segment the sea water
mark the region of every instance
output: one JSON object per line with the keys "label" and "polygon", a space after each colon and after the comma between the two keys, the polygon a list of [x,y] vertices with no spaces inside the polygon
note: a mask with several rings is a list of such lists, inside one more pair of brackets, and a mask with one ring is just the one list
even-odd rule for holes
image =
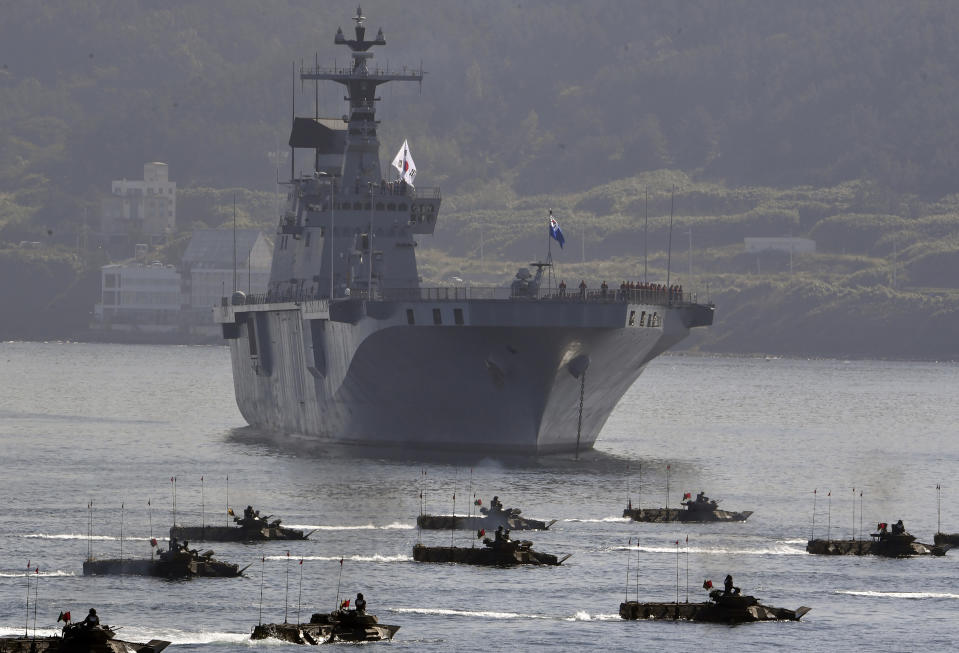
{"label": "sea water", "polygon": [[[63,343],[2,343],[0,352],[0,634],[53,633],[60,610],[80,619],[92,607],[127,640],[168,639],[183,651],[292,649],[293,645],[248,640],[256,622],[304,621],[361,591],[381,622],[402,626],[389,648],[405,650],[701,650],[704,645],[740,650],[797,649],[945,650],[953,648],[959,607],[959,555],[897,559],[810,556],[803,550],[809,537],[867,538],[877,522],[902,520],[919,541],[930,542],[941,518],[943,532],[959,532],[959,365],[952,363],[664,356],[653,362],[612,414],[594,450],[580,454],[503,460],[493,451],[458,456],[329,446],[293,436],[273,437],[246,428],[234,401],[228,351],[222,347],[125,346]],[[239,512],[248,505],[314,534],[304,541],[255,544],[190,543],[199,550],[214,549],[218,558],[248,567],[243,578],[178,581],[133,577],[83,577],[85,557],[149,557],[151,536],[163,544],[174,514],[179,525],[228,524],[227,506]],[[414,543],[480,545],[472,531],[417,531],[418,512],[465,514],[495,496],[531,517],[558,520],[548,532],[513,532],[544,552],[573,556],[560,567],[487,568],[414,563],[410,552]],[[704,601],[703,580],[719,585],[727,573],[746,592],[775,607],[812,607],[802,621],[728,626],[619,620],[617,607],[623,599]],[[743,524],[636,524],[620,517],[625,504],[676,507],[685,493],[704,491],[726,509],[755,511]]]}

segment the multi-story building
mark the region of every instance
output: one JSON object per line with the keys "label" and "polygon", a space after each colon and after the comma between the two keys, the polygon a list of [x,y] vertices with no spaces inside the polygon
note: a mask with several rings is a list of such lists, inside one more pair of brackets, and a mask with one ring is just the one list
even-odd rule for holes
{"label": "multi-story building", "polygon": [[101,298],[94,310],[96,320],[102,328],[117,330],[162,331],[175,331],[179,328],[182,301],[181,292],[181,276],[172,265],[165,266],[157,261],[150,264],[138,263],[112,264],[101,267]]}
{"label": "multi-story building", "polygon": [[175,229],[176,217],[176,183],[169,181],[168,165],[160,162],[145,163],[143,180],[116,180],[112,182],[111,196],[103,200],[101,208],[101,232],[104,242],[112,251],[124,252],[131,242],[144,242],[154,245],[162,244]]}
{"label": "multi-story building", "polygon": [[184,305],[203,312],[204,319],[212,324],[209,309],[220,302],[221,297],[229,296],[234,290],[240,290],[248,294],[266,293],[272,259],[272,248],[261,231],[253,229],[243,229],[235,231],[236,255],[234,268],[234,231],[225,229],[196,230],[182,258],[181,269],[184,280]]}

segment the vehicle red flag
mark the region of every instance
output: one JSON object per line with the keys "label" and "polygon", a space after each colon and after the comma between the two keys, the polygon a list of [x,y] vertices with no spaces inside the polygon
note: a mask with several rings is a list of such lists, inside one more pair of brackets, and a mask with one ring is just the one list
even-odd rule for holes
{"label": "vehicle red flag", "polygon": [[350,604],[350,599],[345,599],[341,604],[341,609],[348,608]]}
{"label": "vehicle red flag", "polygon": [[685,499],[691,499],[691,493],[687,492],[683,495],[684,500]]}
{"label": "vehicle red flag", "polygon": [[157,547],[158,545],[157,539],[152,537],[150,541],[151,547]]}
{"label": "vehicle red flag", "polygon": [[479,529],[477,533],[477,538],[479,539],[485,536],[485,529]]}
{"label": "vehicle red flag", "polygon": [[303,559],[300,559],[299,564],[302,565],[303,563]]}
{"label": "vehicle red flag", "polygon": [[713,584],[711,580],[707,579],[708,580],[705,580],[703,584],[703,588],[708,590],[712,588]]}
{"label": "vehicle red flag", "polygon": [[482,500],[480,499],[475,499],[474,504],[475,505],[479,506],[482,505]]}

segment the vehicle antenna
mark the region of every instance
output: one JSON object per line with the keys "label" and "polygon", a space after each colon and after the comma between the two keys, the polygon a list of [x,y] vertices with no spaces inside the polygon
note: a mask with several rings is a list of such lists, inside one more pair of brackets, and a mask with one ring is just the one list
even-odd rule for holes
{"label": "vehicle antenna", "polygon": [[673,218],[674,205],[675,183],[672,188],[671,196],[670,213],[668,233],[667,254],[667,289],[670,284],[670,271],[671,249],[671,241]]}
{"label": "vehicle antenna", "polygon": [[121,566],[122,565],[123,555],[123,536],[124,514],[124,503],[121,502],[121,508],[120,531],[120,537],[119,541]]}
{"label": "vehicle antenna", "polygon": [[[627,603],[629,600],[628,596],[629,582],[629,569],[631,553],[630,546],[631,548],[631,538],[629,537],[627,545],[627,555],[626,578],[626,590],[625,594]],[[638,601],[638,595],[637,598]]]}
{"label": "vehicle antenna", "polygon": [[286,569],[286,593],[285,597],[284,618],[284,623],[288,623],[287,619],[288,609],[288,601],[289,579],[289,571],[290,553],[288,549],[286,556],[287,560]]}
{"label": "vehicle antenna", "polygon": [[[152,505],[151,498],[148,498],[148,513],[150,532],[151,543],[154,538],[153,534],[152,517]],[[155,547],[151,545],[151,559],[153,559],[155,551]]]}
{"label": "vehicle antenna", "polygon": [[686,545],[686,562],[686,596],[685,601],[688,605],[689,601],[689,555],[688,532],[685,539]]}
{"label": "vehicle antenna", "polygon": [[937,482],[936,490],[937,488],[937,533],[941,533],[941,484]]}
{"label": "vehicle antenna", "polygon": [[203,533],[205,534],[205,499],[204,482],[204,478],[201,474],[201,528]]}
{"label": "vehicle antenna", "polygon": [[812,516],[812,527],[810,541],[815,539],[814,535],[815,527],[816,506],[817,496],[817,489],[814,488],[813,495],[814,493],[814,504]]}
{"label": "vehicle antenna", "polygon": [[35,569],[35,594],[34,607],[33,633],[34,640],[36,637],[36,632],[37,610],[38,598],[39,576],[39,569],[37,566]]}
{"label": "vehicle antenna", "polygon": [[261,557],[261,575],[260,596],[259,611],[258,624],[262,626],[262,614],[263,594],[263,590],[265,567],[265,555]]}
{"label": "vehicle antenna", "polygon": [[831,490],[827,492],[828,501],[827,506],[827,542],[831,541]]}
{"label": "vehicle antenna", "polygon": [[26,606],[25,610],[26,614],[25,621],[25,632],[24,637],[28,637],[29,631],[29,605],[30,583],[30,573],[31,565],[29,559],[28,561],[27,570],[25,575],[27,579]]}
{"label": "vehicle antenna", "polygon": [[300,613],[301,609],[302,589],[303,565],[303,561],[302,557],[299,561],[300,572],[299,577],[299,590],[298,595],[297,618],[297,625],[300,626]]}
{"label": "vehicle antenna", "polygon": [[676,539],[675,543],[676,547],[676,603],[678,606],[679,600],[679,585],[680,563],[680,541]]}
{"label": "vehicle antenna", "polygon": [[644,271],[643,280],[645,284],[647,282],[648,264],[648,184],[645,189],[645,210],[644,233]]}
{"label": "vehicle antenna", "polygon": [[670,471],[671,465],[667,463],[666,474],[666,498],[665,505],[667,518],[667,522],[669,519],[669,511],[668,506]]}

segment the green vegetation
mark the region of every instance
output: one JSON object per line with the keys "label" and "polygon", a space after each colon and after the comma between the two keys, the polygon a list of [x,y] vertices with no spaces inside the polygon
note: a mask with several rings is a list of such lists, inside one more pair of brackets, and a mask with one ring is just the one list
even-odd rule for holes
{"label": "green vegetation", "polygon": [[[651,276],[665,282],[671,192],[676,188],[669,278],[718,302],[717,326],[689,341],[694,346],[713,350],[959,357],[955,334],[959,256],[959,68],[959,5],[935,0],[690,1],[639,6],[626,0],[452,3],[436,0],[399,4],[373,0],[363,3],[372,31],[383,25],[388,45],[377,50],[377,62],[394,68],[422,63],[428,74],[422,88],[396,84],[385,87],[379,117],[384,162],[405,137],[411,142],[422,186],[443,185],[444,205],[436,236],[421,243],[423,283],[441,284],[456,276],[477,283],[504,283],[520,265],[544,254],[546,209],[552,207],[568,238],[566,251],[553,250],[558,276],[595,283],[641,277],[645,248]],[[331,42],[337,25],[349,30],[351,9],[337,4],[243,0],[163,3],[71,0],[60,3],[11,3],[0,26],[0,294],[18,316],[0,321],[0,335],[23,337],[50,307],[72,301],[87,315],[102,253],[82,247],[112,179],[139,177],[144,161],[164,160],[178,186],[178,234],[156,257],[176,263],[194,228],[231,225],[235,195],[238,226],[273,229],[276,215],[275,179],[289,175],[285,155],[293,60],[343,63],[345,52]],[[805,236],[817,241],[816,255],[745,254],[743,237]],[[344,110],[340,88],[320,90],[319,114],[338,117]],[[294,86],[299,112],[313,111],[313,88]],[[43,251],[17,251],[20,241],[41,242]],[[688,277],[691,231],[693,276]]]}

